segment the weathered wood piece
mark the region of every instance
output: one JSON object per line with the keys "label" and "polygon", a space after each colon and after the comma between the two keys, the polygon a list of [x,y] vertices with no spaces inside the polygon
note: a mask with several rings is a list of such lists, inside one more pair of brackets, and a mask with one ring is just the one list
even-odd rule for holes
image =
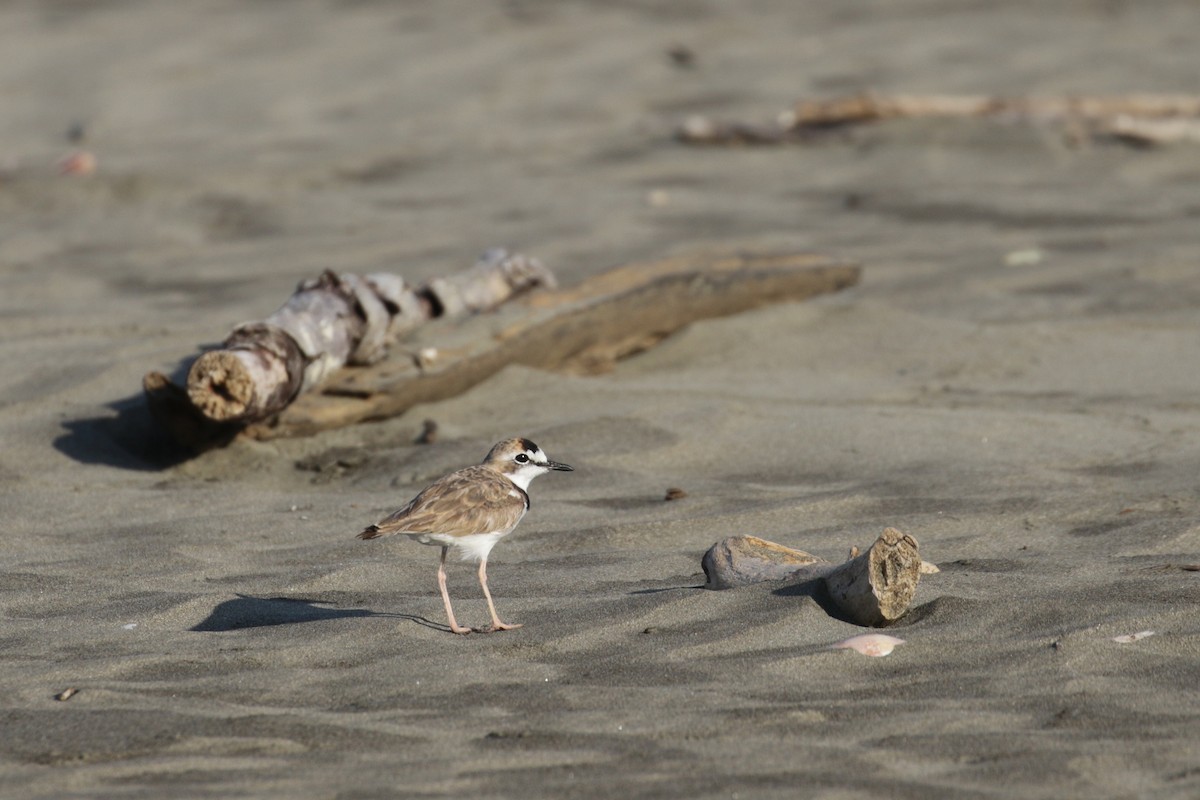
{"label": "weathered wood piece", "polygon": [[767,581],[790,579],[801,573],[808,574],[807,568],[816,567],[814,575],[819,578],[830,564],[819,557],[753,536],[737,536],[724,539],[713,545],[702,557],[702,566],[707,578],[706,589],[724,589]]}
{"label": "weathered wood piece", "polygon": [[327,271],[315,279],[303,281],[281,308],[264,320],[239,325],[218,349],[201,354],[190,367],[185,389],[174,385],[164,374],[153,372],[146,375],[142,384],[152,412],[181,443],[198,448],[226,442],[247,424],[278,414],[304,392],[317,388],[346,365],[378,363],[397,339],[432,319],[490,310],[523,291],[538,286],[556,286],[554,276],[539,261],[498,248],[487,251],[472,268],[418,287],[409,286],[400,275],[381,273],[363,276]]}
{"label": "weathered wood piece", "polygon": [[865,122],[904,117],[1004,117],[1018,119],[1058,121],[1063,120],[1107,121],[1119,117],[1155,119],[1185,117],[1200,117],[1200,96],[1144,94],[1108,96],[1027,96],[874,94],[865,93],[822,101],[801,100],[794,108],[791,122],[793,126],[820,126]]}
{"label": "weathered wood piece", "polygon": [[677,132],[677,138],[689,144],[720,145],[779,144],[808,141],[817,133],[898,118],[990,118],[1064,125],[1071,136],[1113,137],[1142,144],[1200,140],[1200,95],[1140,94],[1109,96],[1024,96],[885,94],[868,92],[826,99],[802,100],[771,123],[720,122],[699,116],[687,119]]}
{"label": "weathered wood piece", "polygon": [[708,580],[705,588],[722,589],[769,581],[785,581],[796,584],[820,581],[830,600],[847,619],[860,625],[876,627],[889,624],[904,616],[911,604],[923,569],[916,539],[893,528],[887,528],[865,553],[852,552],[852,557],[844,563],[834,564],[806,553],[755,537],[743,536],[728,538],[716,543],[703,555],[702,564]]}
{"label": "weathered wood piece", "polygon": [[1107,127],[1105,132],[1114,137],[1135,145],[1148,146],[1177,143],[1200,143],[1200,119],[1182,118],[1143,119],[1128,116],[1120,116],[1113,119]]}
{"label": "weathered wood piece", "polygon": [[887,528],[867,551],[836,567],[823,578],[825,587],[834,603],[851,619],[859,624],[873,626],[886,625],[898,619],[909,609],[920,578],[922,564],[916,539],[893,528]]}
{"label": "weathered wood piece", "polygon": [[[352,292],[364,287],[378,294],[380,275],[356,282],[331,274],[309,284],[269,321],[250,326],[254,348],[243,348],[240,327],[224,349],[202,356],[193,367],[186,392],[159,373],[149,373],[142,384],[153,412],[178,441],[196,450],[224,444],[239,435],[262,439],[313,434],[317,431],[397,415],[416,405],[456,396],[512,364],[579,374],[596,374],[612,369],[617,360],[646,349],[692,322],[843,289],[858,283],[860,268],[845,261],[812,254],[738,255],[709,253],[622,266],[596,276],[571,289],[533,293],[495,309],[497,302],[523,286],[549,284],[549,273],[524,268],[510,275],[493,258],[462,279],[431,283],[406,302],[400,288],[381,296],[386,315],[360,309],[375,302]],[[334,319],[351,330],[325,336],[321,345],[291,335],[291,318],[318,306],[334,310]],[[385,342],[407,331],[404,349],[378,361],[380,335],[357,332],[364,319],[390,319]],[[420,326],[411,322],[453,311],[491,309],[495,313],[443,320]],[[311,354],[323,347],[337,355],[308,373]],[[333,298],[311,299],[307,291],[331,291]],[[247,401],[239,381],[255,386]],[[296,379],[295,365],[303,363],[306,372]],[[348,366],[334,372],[332,364],[340,360]]]}
{"label": "weathered wood piece", "polygon": [[303,282],[283,306],[265,320],[238,325],[220,348],[203,354],[192,364],[187,381],[188,396],[198,411],[215,422],[256,421],[279,412],[299,394],[325,383],[336,371],[348,365],[376,363],[385,357],[389,343],[431,318],[492,309],[522,290],[539,285],[554,285],[554,277],[535,260],[493,249],[466,273],[432,281],[422,288],[410,288],[400,276],[339,274],[328,270],[316,279]]}
{"label": "weathered wood piece", "polygon": [[427,325],[413,335],[410,358],[393,357],[376,365],[345,370],[318,391],[302,395],[275,419],[247,427],[244,434],[260,439],[311,434],[320,430],[398,415],[415,405],[456,396],[512,364],[579,374],[598,374],[612,369],[617,360],[646,349],[696,320],[725,316],[775,303],[797,301],[854,285],[860,277],[860,267],[837,259],[811,254],[753,255],[706,255],[675,257],[619,267],[586,280],[572,289],[531,294],[488,315],[468,318],[457,323]]}

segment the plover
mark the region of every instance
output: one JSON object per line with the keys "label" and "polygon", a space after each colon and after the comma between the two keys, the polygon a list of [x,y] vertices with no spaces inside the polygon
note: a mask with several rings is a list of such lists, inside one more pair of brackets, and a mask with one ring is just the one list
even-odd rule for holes
{"label": "plover", "polygon": [[486,565],[489,552],[499,540],[513,531],[529,508],[528,487],[533,478],[552,470],[573,471],[573,467],[550,460],[538,446],[528,439],[514,438],[496,443],[481,463],[446,475],[423,490],[404,507],[358,534],[358,539],[373,539],[399,534],[406,535],[420,543],[442,547],[437,577],[451,632],[464,635],[476,629],[457,624],[447,589],[445,564],[448,552],[453,547],[463,560],[479,560],[478,576],[491,616],[491,627],[481,631],[510,630],[521,626],[503,622],[498,616],[487,584]]}

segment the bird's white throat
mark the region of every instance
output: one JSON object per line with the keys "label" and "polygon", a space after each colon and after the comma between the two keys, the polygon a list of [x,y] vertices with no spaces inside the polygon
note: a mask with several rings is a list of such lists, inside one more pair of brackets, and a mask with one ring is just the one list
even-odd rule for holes
{"label": "bird's white throat", "polygon": [[510,472],[505,472],[506,477],[523,490],[528,491],[529,485],[534,478],[549,471],[547,467],[532,462],[522,465]]}

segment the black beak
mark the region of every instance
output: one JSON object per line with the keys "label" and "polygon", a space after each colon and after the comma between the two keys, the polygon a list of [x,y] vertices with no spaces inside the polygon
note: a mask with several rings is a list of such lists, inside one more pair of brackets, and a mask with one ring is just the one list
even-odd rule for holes
{"label": "black beak", "polygon": [[572,467],[566,464],[548,460],[544,466],[545,466],[552,470],[563,471],[573,471]]}

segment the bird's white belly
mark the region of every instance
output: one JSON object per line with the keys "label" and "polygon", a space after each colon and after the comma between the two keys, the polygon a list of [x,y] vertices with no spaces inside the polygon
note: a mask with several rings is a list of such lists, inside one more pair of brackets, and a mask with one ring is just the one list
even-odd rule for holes
{"label": "bird's white belly", "polygon": [[460,559],[465,561],[470,560],[479,561],[487,558],[490,551],[499,540],[510,532],[506,530],[463,536],[455,536],[447,534],[424,534],[413,536],[420,543],[454,548]]}

